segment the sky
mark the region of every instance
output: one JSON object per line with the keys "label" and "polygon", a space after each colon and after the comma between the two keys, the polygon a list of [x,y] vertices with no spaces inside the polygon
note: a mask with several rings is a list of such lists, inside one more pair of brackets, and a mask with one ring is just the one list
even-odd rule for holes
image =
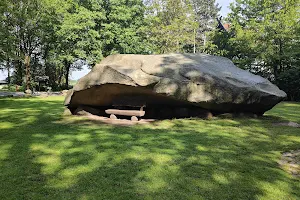
{"label": "sky", "polygon": [[221,16],[226,17],[229,11],[230,11],[229,6],[229,4],[233,2],[235,0],[216,0],[217,3],[222,7],[220,13]]}
{"label": "sky", "polygon": [[[216,0],[217,3],[222,7],[220,12],[220,16],[226,17],[228,13],[231,10],[228,7],[230,3],[234,1],[235,0]],[[81,71],[73,71],[71,74],[71,79],[73,80],[77,80],[84,76],[85,75],[91,70],[86,67],[85,65]],[[6,78],[7,76],[7,71],[1,71],[0,69],[0,80],[2,80]]]}

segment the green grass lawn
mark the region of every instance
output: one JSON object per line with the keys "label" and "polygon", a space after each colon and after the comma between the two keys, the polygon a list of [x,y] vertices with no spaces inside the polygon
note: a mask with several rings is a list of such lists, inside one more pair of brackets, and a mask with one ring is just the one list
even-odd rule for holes
{"label": "green grass lawn", "polygon": [[273,122],[291,121],[300,123],[300,103],[282,103],[269,112],[264,117],[257,119],[242,118],[238,119],[226,119],[202,120],[198,119],[168,120],[131,127],[121,127],[92,123],[82,118],[71,117],[70,119],[62,116],[63,108],[63,97],[46,98],[0,99],[0,199],[16,200],[25,199],[158,199],[231,199],[262,199],[273,200],[300,199],[300,181],[280,168],[278,164],[282,152],[293,150],[300,148],[300,128],[273,126]]}

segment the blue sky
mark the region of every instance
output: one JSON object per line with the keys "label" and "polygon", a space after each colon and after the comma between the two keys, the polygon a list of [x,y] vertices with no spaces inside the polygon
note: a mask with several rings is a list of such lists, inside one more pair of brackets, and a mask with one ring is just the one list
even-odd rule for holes
{"label": "blue sky", "polygon": [[221,6],[222,6],[220,13],[220,15],[224,17],[227,16],[227,15],[230,10],[228,7],[230,3],[231,3],[235,0],[216,0],[217,3]]}
{"label": "blue sky", "polygon": [[[234,1],[235,0],[216,0],[217,3],[222,7],[220,13],[221,16],[226,17],[229,11],[230,11],[228,7],[230,3]],[[72,72],[71,76],[71,80],[72,79],[76,80],[87,74],[90,70],[86,67],[84,67],[82,71],[76,71]],[[7,76],[7,72],[5,71],[1,71],[0,69],[0,80],[2,80],[6,78]]]}

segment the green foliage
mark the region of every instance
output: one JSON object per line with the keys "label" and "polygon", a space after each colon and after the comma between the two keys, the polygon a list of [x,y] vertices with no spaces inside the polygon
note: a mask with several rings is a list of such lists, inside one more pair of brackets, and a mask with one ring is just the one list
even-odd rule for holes
{"label": "green foliage", "polygon": [[83,60],[88,64],[93,66],[96,63],[102,59],[102,46],[101,39],[98,29],[97,31],[98,22],[104,19],[104,10],[98,5],[96,1],[86,1],[82,4],[81,1],[52,1],[47,6],[51,13],[56,16],[52,21],[56,31],[52,33],[52,37],[55,38],[55,46],[49,47],[48,52],[50,59],[48,60],[49,64],[56,65],[58,66],[58,72],[60,77],[58,79],[60,85],[61,83],[62,72],[65,77],[65,87],[68,88],[69,82],[69,74],[72,69],[76,67],[75,62],[79,60]]}
{"label": "green foliage", "polygon": [[267,200],[272,199],[287,199],[296,200],[300,195],[300,189],[299,180],[280,168],[278,162],[281,158],[281,153],[299,148],[300,142],[299,128],[275,126],[272,124],[284,120],[299,122],[300,104],[292,103],[283,103],[266,114],[267,116],[257,119],[244,118],[240,119],[220,119],[208,120],[194,119],[166,120],[157,122],[153,124],[128,127],[107,125],[76,117],[63,117],[63,97],[51,97],[49,98],[38,98],[0,99],[0,200],[23,199],[154,199],[212,199],[216,200],[251,199]]}
{"label": "green foliage", "polygon": [[288,98],[294,100],[299,99],[299,82],[300,48],[300,25],[299,21],[300,17],[300,5],[299,0],[284,1],[280,0],[275,1],[271,0],[264,1],[258,0],[238,0],[231,5],[231,12],[226,20],[230,23],[230,28],[228,32],[218,30],[210,35],[211,40],[206,47],[206,51],[212,54],[224,56],[230,58],[239,67],[245,69],[269,79],[275,83],[288,94]]}
{"label": "green foliage", "polygon": [[[227,19],[231,26],[229,32],[215,30],[217,13],[220,9],[215,0],[61,0],[1,0],[0,5],[0,69],[14,69],[14,74],[7,73],[12,83],[22,85],[25,79],[28,83],[36,76],[46,75],[50,77],[50,84],[52,88],[61,88],[68,87],[70,72],[85,65],[92,67],[104,57],[113,54],[122,53],[141,54],[181,52],[204,52],[217,55],[225,56],[233,60],[237,66],[263,76],[275,82],[282,72],[300,65],[300,25],[299,0],[237,0],[231,7],[232,11]],[[25,64],[25,57],[30,57],[30,63]]]}
{"label": "green foliage", "polygon": [[1,87],[0,90],[0,91],[11,92],[24,92],[26,90],[24,86],[9,85],[5,85]]}
{"label": "green foliage", "polygon": [[150,48],[149,41],[146,40],[145,27],[147,25],[144,17],[145,7],[142,0],[105,0],[103,6],[105,8],[106,16],[104,22],[102,25],[104,27],[100,31],[104,42],[103,47],[104,55],[107,56],[111,54],[115,54],[119,53],[124,54],[128,53],[133,54],[144,53],[148,54],[151,49]]}
{"label": "green foliage", "polygon": [[281,73],[280,74],[277,79],[277,85],[288,94],[288,99],[293,101],[298,100],[296,101],[300,101],[300,69],[298,68],[290,68]]}
{"label": "green foliage", "polygon": [[157,53],[184,52],[184,46],[193,44],[194,31],[197,27],[195,20],[195,15],[193,11],[192,7],[189,1],[184,2],[180,0],[164,0],[162,1],[154,1],[150,4],[148,8],[149,10],[148,19],[150,22],[150,28],[149,32],[150,36],[150,40],[156,47],[155,52]]}
{"label": "green foliage", "polygon": [[217,30],[215,30],[208,35],[210,39],[210,41],[206,44],[205,49],[205,53],[206,51],[209,55],[210,54],[232,58],[232,54],[233,48],[231,48],[231,44],[230,41],[229,41],[232,36],[229,32]]}
{"label": "green foliage", "polygon": [[[90,7],[92,8],[94,1],[90,2],[92,5],[87,4],[88,1],[85,2],[86,4],[80,4],[80,2],[72,1],[67,1],[63,5],[61,1],[57,1],[55,5],[52,1],[53,6],[57,7],[59,6],[64,8],[57,11],[58,21],[56,35],[59,52],[56,52],[60,61],[64,62],[73,63],[79,59],[85,60],[88,64],[93,65],[102,59],[102,56],[100,35],[97,29],[97,22],[104,19],[104,12],[102,8],[90,10],[88,8]],[[85,6],[89,6],[87,9]]]}
{"label": "green foliage", "polygon": [[215,30],[216,24],[216,19],[221,8],[217,5],[215,0],[191,0],[191,2],[195,16],[195,20],[197,25],[195,37],[195,40],[196,52],[205,52],[205,48],[211,41],[209,37],[207,36],[209,35]]}
{"label": "green foliage", "polygon": [[50,77],[50,82],[52,87],[62,87],[65,80],[65,87],[69,84],[68,82],[70,71],[76,68],[80,68],[83,64],[93,66],[105,56],[115,53],[149,53],[150,49],[149,44],[146,40],[145,28],[146,22],[144,18],[145,7],[142,0],[126,0],[121,1],[107,0],[103,1],[97,0],[66,0],[62,1],[58,0],[23,0],[19,1],[9,0],[3,0],[0,5],[0,17],[2,22],[0,24],[0,64],[1,68],[15,68],[13,83],[22,84],[24,79],[25,71],[24,58],[27,56],[31,57],[30,69],[32,78],[37,75],[46,75]]}
{"label": "green foliage", "polygon": [[233,58],[236,64],[241,67],[245,67],[259,74],[262,69],[264,74],[268,73],[273,75],[275,80],[285,68],[289,68],[295,64],[295,60],[299,60],[299,50],[296,50],[295,45],[299,45],[299,33],[297,29],[299,28],[299,1],[297,0],[286,1],[280,0],[269,0],[265,1],[257,0],[238,0],[236,3],[231,5],[232,12],[230,14],[228,18],[231,24],[231,30],[233,36],[230,40],[231,46],[236,54]]}

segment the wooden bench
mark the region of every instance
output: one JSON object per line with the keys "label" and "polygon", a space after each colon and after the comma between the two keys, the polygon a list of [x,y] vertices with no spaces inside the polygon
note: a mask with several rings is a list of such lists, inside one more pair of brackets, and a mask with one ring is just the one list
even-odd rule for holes
{"label": "wooden bench", "polygon": [[134,121],[138,121],[138,118],[136,117],[143,117],[145,115],[145,111],[139,110],[126,110],[112,109],[108,109],[104,111],[106,112],[105,113],[110,115],[110,118],[113,119],[117,119],[116,115],[129,116],[131,116],[131,120]]}
{"label": "wooden bench", "polygon": [[[145,111],[143,111],[143,109],[146,105],[146,103],[138,96],[123,96],[114,100],[113,105],[114,108],[115,106],[115,109],[109,109],[105,110],[105,113],[110,115],[110,118],[113,119],[117,119],[117,116],[115,115],[127,116],[131,116],[131,120],[133,121],[137,121],[139,120],[138,117],[142,117],[145,116]],[[127,110],[126,107],[134,108],[134,110]],[[123,110],[122,108],[124,107],[125,109]],[[140,110],[136,110],[139,108],[140,108]],[[122,109],[117,109],[120,108]]]}

